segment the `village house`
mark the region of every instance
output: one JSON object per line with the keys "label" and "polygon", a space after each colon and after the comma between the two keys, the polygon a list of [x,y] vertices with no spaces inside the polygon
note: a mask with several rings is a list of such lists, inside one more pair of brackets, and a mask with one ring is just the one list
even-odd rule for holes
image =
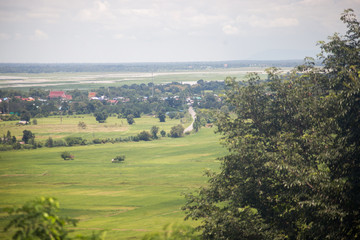
{"label": "village house", "polygon": [[89,92],[88,94],[88,98],[91,99],[95,97],[96,97],[96,92]]}
{"label": "village house", "polygon": [[51,99],[60,98],[64,100],[72,100],[72,96],[70,95],[66,95],[64,91],[50,91],[49,96],[47,96]]}

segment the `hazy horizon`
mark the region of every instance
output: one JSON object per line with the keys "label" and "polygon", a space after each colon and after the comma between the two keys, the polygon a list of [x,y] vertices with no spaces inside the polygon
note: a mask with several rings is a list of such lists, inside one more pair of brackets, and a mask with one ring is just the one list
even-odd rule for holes
{"label": "hazy horizon", "polygon": [[159,0],[119,0],[81,0],[75,1],[5,0],[0,2],[0,63],[153,63],[176,62],[209,62],[243,60],[300,60],[307,56],[315,57],[320,51],[316,43],[338,32],[343,35],[346,26],[340,21],[341,12],[348,8],[352,8],[358,16],[360,9],[360,1],[356,0],[244,0],[240,1],[230,0],[211,0],[205,1],[175,0],[171,1]]}

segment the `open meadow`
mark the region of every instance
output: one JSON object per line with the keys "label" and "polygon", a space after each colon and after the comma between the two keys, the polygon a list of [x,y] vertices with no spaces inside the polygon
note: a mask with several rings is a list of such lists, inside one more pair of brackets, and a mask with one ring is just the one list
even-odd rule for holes
{"label": "open meadow", "polygon": [[[166,137],[148,142],[127,142],[68,147],[40,148],[32,150],[21,150],[0,152],[0,176],[1,180],[0,191],[0,208],[23,204],[25,202],[41,196],[50,196],[58,199],[61,206],[60,215],[66,215],[80,220],[74,232],[89,235],[92,231],[107,230],[107,239],[138,239],[148,232],[159,231],[168,223],[182,223],[185,214],[179,209],[184,205],[185,200],[181,193],[192,191],[206,183],[207,178],[203,176],[205,169],[218,170],[219,164],[217,157],[223,156],[226,150],[219,144],[219,136],[214,134],[214,128],[203,128],[200,132],[180,138],[172,138]],[[61,118],[55,117],[38,119],[38,125],[16,126],[9,122],[1,128],[2,134],[7,128],[19,138],[24,128],[34,132],[37,140],[43,141],[50,136],[54,138],[62,138],[66,136],[80,136],[87,139],[97,138],[111,138],[134,135],[143,130],[148,130],[154,125],[168,132],[171,127],[178,124],[180,120],[168,120],[164,123],[160,123],[157,118],[149,116],[137,119],[134,125],[129,126],[125,119],[109,118],[106,123],[98,124],[93,116],[80,115]],[[65,161],[59,156],[64,151],[69,151],[75,156],[74,160]],[[0,226],[2,229],[10,219],[3,212],[0,216]],[[126,155],[124,163],[112,163],[111,159],[118,155]],[[87,125],[86,129],[78,129],[77,125],[79,121],[84,121]],[[0,239],[10,239],[11,233],[0,233]],[[191,225],[196,224],[191,222],[185,222]]]}
{"label": "open meadow", "polygon": [[[56,116],[52,116],[45,118],[37,118],[37,125],[17,125],[18,121],[4,121],[0,122],[0,136],[6,135],[8,131],[19,140],[21,140],[24,130],[28,130],[35,134],[35,140],[39,142],[43,142],[50,137],[57,139],[68,137],[81,137],[89,141],[96,138],[103,139],[110,138],[123,138],[136,135],[143,130],[149,131],[153,125],[159,127],[159,131],[163,130],[168,133],[172,126],[179,124],[190,125],[191,119],[190,115],[186,114],[184,119],[173,119],[167,118],[165,122],[159,122],[159,119],[154,116],[145,115],[140,118],[134,118],[135,123],[131,125],[128,124],[126,119],[113,116],[108,118],[105,123],[99,123],[91,113],[87,115],[76,115]],[[84,122],[87,128],[83,129],[78,126],[79,122]]]}

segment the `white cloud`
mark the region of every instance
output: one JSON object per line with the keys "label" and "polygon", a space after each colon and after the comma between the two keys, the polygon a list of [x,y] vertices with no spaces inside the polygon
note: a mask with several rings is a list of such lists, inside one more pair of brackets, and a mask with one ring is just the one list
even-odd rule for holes
{"label": "white cloud", "polygon": [[259,17],[255,15],[252,15],[249,19],[249,24],[253,27],[272,28],[277,28],[288,27],[297,26],[299,23],[298,19],[294,18],[287,18],[283,17],[279,18],[265,18]]}
{"label": "white cloud", "polygon": [[130,35],[129,36],[122,34],[115,34],[114,37],[114,39],[121,40],[121,39],[130,40],[135,40],[137,39],[136,36]]}
{"label": "white cloud", "polygon": [[239,29],[238,28],[231,25],[224,25],[222,29],[225,34],[228,35],[237,35],[239,33]]}
{"label": "white cloud", "polygon": [[272,20],[271,20],[267,26],[270,27],[290,27],[299,25],[299,23],[298,19],[294,18],[277,18]]}
{"label": "white cloud", "polygon": [[95,1],[92,8],[84,9],[80,11],[78,17],[79,15],[80,20],[85,21],[94,21],[101,20],[114,19],[116,18],[114,14],[112,12],[108,2],[106,1]]}
{"label": "white cloud", "polygon": [[48,34],[38,29],[36,30],[35,30],[33,35],[29,38],[32,40],[40,40],[38,41],[44,40],[48,40],[49,37]]}
{"label": "white cloud", "polygon": [[[85,62],[98,61],[98,52],[111,59],[122,61],[164,60],[205,59],[236,59],[254,55],[253,51],[265,51],[269,49],[306,49],[314,47],[316,41],[323,39],[335,32],[344,32],[345,28],[339,19],[342,11],[346,8],[352,7],[360,18],[360,0],[354,0],[196,0],[64,0],[58,1],[30,0],[0,0],[0,46],[1,54],[0,59],[13,58],[13,53],[23,49],[17,59],[51,59],[78,59]],[[49,51],[31,52],[39,43],[30,40],[47,40],[50,46],[57,46],[50,56]],[[130,54],[119,54],[123,51]],[[66,47],[67,51],[62,50]]]}
{"label": "white cloud", "polygon": [[11,39],[11,35],[6,33],[0,33],[0,40],[7,40]]}
{"label": "white cloud", "polygon": [[15,33],[15,37],[14,35],[15,40],[21,40],[23,37],[23,35],[19,33]]}
{"label": "white cloud", "polygon": [[123,39],[124,37],[124,35],[122,34],[115,34],[114,37],[116,39]]}

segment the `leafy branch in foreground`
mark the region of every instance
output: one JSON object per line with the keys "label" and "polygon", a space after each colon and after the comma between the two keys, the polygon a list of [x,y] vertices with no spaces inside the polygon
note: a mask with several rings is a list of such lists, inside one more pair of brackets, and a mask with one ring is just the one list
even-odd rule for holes
{"label": "leafy branch in foreground", "polygon": [[69,225],[75,227],[78,221],[78,220],[67,217],[62,217],[58,216],[59,208],[59,203],[56,199],[49,197],[40,197],[40,198],[27,202],[21,207],[6,208],[5,210],[12,218],[3,231],[8,231],[14,229],[14,234],[11,239],[32,240],[69,240],[73,239],[92,240],[105,240],[105,232],[94,233],[90,236],[77,235],[73,238],[68,236],[72,231],[68,230]]}
{"label": "leafy branch in foreground", "polygon": [[71,225],[76,226],[77,220],[69,218],[63,218],[58,216],[57,213],[59,209],[59,203],[55,199],[51,198],[47,198],[41,197],[39,199],[25,203],[22,207],[19,208],[15,207],[6,209],[10,216],[14,216],[4,230],[7,231],[13,228],[15,229],[15,234],[13,235],[13,239],[40,239],[44,240],[51,239],[68,239],[68,235],[69,231],[64,227],[67,225]]}

